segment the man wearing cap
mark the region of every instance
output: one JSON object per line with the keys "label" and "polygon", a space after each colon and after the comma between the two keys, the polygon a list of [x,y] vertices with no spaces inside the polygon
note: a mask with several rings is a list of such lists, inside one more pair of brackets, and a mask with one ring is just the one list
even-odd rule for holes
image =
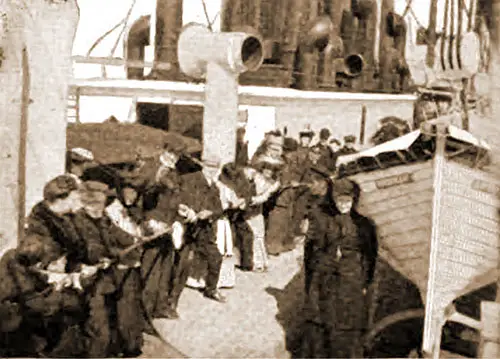
{"label": "man wearing cap", "polygon": [[319,141],[314,147],[319,149],[320,157],[318,161],[318,166],[322,167],[329,172],[333,172],[335,169],[335,165],[336,159],[335,154],[332,150],[330,146],[329,141],[331,134],[327,128],[323,128],[320,132],[319,137]]}
{"label": "man wearing cap", "polygon": [[155,183],[146,193],[144,202],[146,226],[151,233],[158,233],[172,226],[172,233],[163,235],[145,247],[141,268],[145,285],[143,293],[143,300],[147,311],[155,318],[178,319],[177,307],[180,294],[183,286],[179,282],[181,275],[187,269],[190,247],[183,245],[184,235],[183,218],[176,212],[180,203],[180,190],[181,182],[179,173],[176,167],[181,154],[177,149],[168,147],[160,157],[160,167],[156,175]]}
{"label": "man wearing cap", "polygon": [[[75,215],[74,222],[77,229],[85,241],[87,247],[88,265],[101,268],[99,274],[87,295],[89,307],[89,317],[86,323],[86,332],[89,337],[88,346],[88,356],[93,357],[106,357],[120,354],[127,355],[136,355],[141,352],[142,342],[142,332],[144,328],[144,318],[141,307],[141,289],[138,265],[141,253],[138,249],[123,257],[118,256],[120,251],[133,244],[135,240],[131,235],[120,228],[106,214],[105,210],[112,194],[107,185],[96,181],[87,181],[82,184],[82,199],[83,209]],[[112,335],[109,315],[111,310],[116,310],[116,319],[117,336]],[[112,260],[119,261],[115,264],[111,265]],[[119,340],[112,341],[113,336]]]}
{"label": "man wearing cap", "polygon": [[[187,223],[186,231],[184,235],[186,245],[194,249],[194,253],[202,262],[206,262],[207,266],[206,284],[204,292],[204,296],[210,299],[220,302],[225,302],[226,299],[217,288],[222,262],[222,255],[217,247],[215,230],[216,230],[214,222],[223,214],[223,210],[219,192],[215,180],[220,171],[220,163],[216,160],[204,159],[202,170],[200,171],[185,174],[181,176],[181,186],[179,194],[180,202],[178,209],[178,213],[184,218]],[[179,288],[183,288],[185,285],[189,276],[188,271],[184,271],[179,280]]]}
{"label": "man wearing cap", "polygon": [[349,135],[344,137],[344,145],[338,152],[338,156],[353,154],[358,152],[359,151],[355,148],[356,138],[354,135]]}
{"label": "man wearing cap", "polygon": [[67,156],[66,171],[69,173],[74,175],[79,178],[83,176],[84,172],[91,166],[94,160],[94,156],[91,151],[83,148],[78,147],[72,149],[68,151]]}
{"label": "man wearing cap", "polygon": [[373,278],[377,251],[377,242],[374,224],[368,219],[358,214],[353,207],[359,191],[354,183],[347,179],[339,179],[331,185],[325,202],[310,214],[310,225],[308,236],[313,248],[310,258],[313,262],[309,269],[312,273],[308,296],[308,303],[312,321],[326,329],[321,338],[312,338],[312,340],[324,340],[326,353],[302,353],[308,357],[316,357],[321,355],[340,358],[359,356],[359,349],[365,309],[364,295]]}

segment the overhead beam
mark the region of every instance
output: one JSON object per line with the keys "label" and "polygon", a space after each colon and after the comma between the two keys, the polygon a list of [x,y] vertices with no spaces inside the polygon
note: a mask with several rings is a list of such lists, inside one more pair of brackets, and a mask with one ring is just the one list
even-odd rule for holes
{"label": "overhead beam", "polygon": [[[203,104],[205,97],[205,85],[192,83],[163,81],[137,80],[111,79],[107,80],[93,79],[73,79],[70,86],[73,95],[78,88],[81,96],[100,96],[123,97],[144,97],[153,98],[164,99],[164,103],[172,103],[176,101],[188,101]],[[239,105],[262,106],[279,106],[294,103],[313,104],[317,102],[322,103],[344,101],[375,102],[382,101],[405,101],[414,102],[417,97],[411,94],[400,95],[390,94],[364,93],[330,92],[302,91],[285,88],[276,88],[253,86],[238,86]]]}

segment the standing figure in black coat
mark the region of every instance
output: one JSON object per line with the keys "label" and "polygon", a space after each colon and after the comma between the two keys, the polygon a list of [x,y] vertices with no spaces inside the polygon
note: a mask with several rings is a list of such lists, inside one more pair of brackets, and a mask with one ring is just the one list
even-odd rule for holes
{"label": "standing figure in black coat", "polygon": [[[184,236],[186,245],[191,245],[194,250],[195,254],[201,262],[206,262],[207,266],[206,285],[204,293],[205,297],[220,302],[225,302],[226,299],[217,288],[222,262],[222,255],[218,249],[216,241],[215,224],[217,219],[223,215],[223,210],[219,190],[215,182],[215,180],[220,170],[220,162],[204,160],[202,171],[193,172],[181,176],[181,189],[179,195],[180,206],[179,207],[179,214],[184,217],[187,224],[186,232]],[[186,284],[189,275],[184,275],[180,282],[181,288]]]}
{"label": "standing figure in black coat", "polygon": [[355,212],[353,207],[357,193],[355,184],[345,178],[335,182],[331,187],[325,202],[310,214],[310,226],[308,235],[313,247],[310,257],[312,274],[308,297],[308,306],[311,315],[310,321],[316,325],[316,330],[307,331],[314,336],[307,341],[308,346],[303,354],[306,357],[329,357],[336,358],[359,357],[360,340],[364,324],[365,296],[367,289],[372,280],[377,253],[377,242],[375,228],[371,221]]}
{"label": "standing figure in black coat", "polygon": [[186,265],[190,249],[183,245],[183,238],[184,230],[181,217],[177,213],[179,203],[180,183],[180,174],[176,167],[181,153],[180,149],[166,148],[159,160],[160,165],[157,171],[154,185],[149,188],[144,197],[144,205],[147,229],[154,233],[163,231],[173,225],[173,232],[162,236],[145,246],[141,269],[145,286],[143,296],[147,311],[155,318],[178,319],[177,307],[180,294],[182,290],[179,286],[179,279],[186,270]]}
{"label": "standing figure in black coat", "polygon": [[86,243],[89,263],[93,266],[101,266],[94,284],[87,289],[87,301],[89,312],[85,327],[88,340],[87,354],[91,357],[108,357],[120,354],[124,356],[136,355],[141,352],[142,342],[142,332],[145,326],[141,303],[141,286],[139,272],[140,249],[131,252],[125,256],[120,257],[119,252],[136,242],[134,236],[119,227],[120,218],[115,211],[111,217],[106,212],[106,205],[110,202],[108,198],[109,192],[108,186],[102,183],[91,181],[83,182],[84,191],[81,196],[85,208],[74,216],[74,222],[77,229]]}

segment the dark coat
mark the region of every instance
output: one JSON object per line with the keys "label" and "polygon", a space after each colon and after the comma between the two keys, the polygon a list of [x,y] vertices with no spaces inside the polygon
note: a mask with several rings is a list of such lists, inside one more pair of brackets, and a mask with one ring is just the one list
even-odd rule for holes
{"label": "dark coat", "polygon": [[320,144],[315,145],[320,149],[320,157],[318,161],[318,166],[323,168],[327,170],[329,172],[333,172],[335,169],[336,162],[337,158],[337,154],[333,152],[331,148],[328,146]]}
{"label": "dark coat", "polygon": [[[119,354],[110,349],[110,345],[115,344],[131,351],[141,347],[142,343],[141,331],[144,326],[144,319],[140,302],[141,290],[139,269],[120,269],[113,265],[106,270],[100,271],[92,286],[88,288],[87,299],[89,310],[87,321],[85,326],[89,337],[88,344],[88,354],[92,357],[105,357]],[[141,260],[142,251],[139,249],[122,258],[117,257],[119,252],[134,243],[132,236],[120,229],[106,216],[99,218],[92,218],[85,211],[80,211],[74,217],[75,226],[86,243],[89,262],[95,264],[105,257],[119,259],[119,264],[132,265]],[[112,327],[117,329],[121,342],[117,343],[113,338]],[[115,313],[115,325],[111,325],[110,318],[111,311]]]}
{"label": "dark coat", "polygon": [[49,209],[44,202],[39,202],[32,210],[27,220],[25,233],[24,236],[35,236],[46,245],[45,252],[45,257],[43,263],[47,264],[63,255],[67,255],[67,264],[66,271],[70,272],[77,270],[80,263],[85,263],[87,258],[86,244],[79,234],[74,225],[71,215],[58,216]]}
{"label": "dark coat", "polygon": [[[176,256],[180,255],[176,252],[169,235],[165,235],[151,242],[146,245],[141,264],[141,272],[144,284],[143,295],[143,301],[147,312],[153,317],[159,317],[164,316],[167,311],[169,306],[172,306],[172,294],[178,276],[176,270],[182,270],[183,263],[175,262]],[[182,219],[178,214],[178,207],[180,203],[180,177],[178,171],[171,171],[165,176],[163,176],[160,182],[151,188],[145,196],[145,200],[146,220],[152,219],[164,222],[170,225],[175,221],[180,221],[182,224]]]}
{"label": "dark coat", "polygon": [[77,321],[84,317],[82,296],[73,289],[65,289],[61,291],[53,291],[41,276],[30,270],[24,256],[20,256],[17,250],[10,250],[4,254],[0,261],[0,275],[2,279],[0,286],[0,319],[2,323],[0,333],[0,354],[14,356],[37,356],[42,351],[49,352],[57,345],[64,356],[69,357],[77,355],[74,353],[84,349],[73,345],[72,350],[65,345],[64,337],[71,332],[78,331]]}
{"label": "dark coat", "polygon": [[282,183],[287,183],[292,181],[296,181],[300,182],[303,176],[305,168],[307,168],[309,163],[309,147],[300,147],[295,151],[287,156],[286,165],[282,173]]}
{"label": "dark coat", "polygon": [[[110,218],[105,215],[101,218],[95,219],[89,216],[83,211],[79,211],[73,218],[73,222],[77,231],[85,244],[86,248],[84,250],[87,254],[87,262],[91,264],[96,264],[101,259],[105,257],[118,259],[118,255],[121,250],[125,249],[135,243],[133,236],[124,231],[112,222]],[[127,265],[132,265],[141,260],[142,250],[140,247],[120,259],[120,263]]]}
{"label": "dark coat", "polygon": [[[319,337],[309,338],[309,341],[324,341],[321,346],[329,357],[346,357],[351,356],[360,339],[364,318],[365,304],[363,289],[372,281],[376,254],[377,245],[374,226],[370,220],[355,213],[344,215],[339,214],[328,201],[316,207],[309,215],[310,225],[308,235],[308,253],[309,269],[311,277],[308,295],[308,316],[311,322],[321,326],[324,330]],[[307,356],[314,357],[318,355],[314,353],[303,353]]]}

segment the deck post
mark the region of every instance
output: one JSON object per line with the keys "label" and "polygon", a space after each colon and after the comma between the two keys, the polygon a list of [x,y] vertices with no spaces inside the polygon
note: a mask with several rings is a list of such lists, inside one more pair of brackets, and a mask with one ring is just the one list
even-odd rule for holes
{"label": "deck post", "polygon": [[263,46],[260,39],[252,35],[240,32],[212,33],[202,25],[191,23],[184,27],[179,38],[178,49],[178,56],[180,68],[186,75],[198,78],[206,78],[203,124],[203,159],[214,160],[223,163],[234,162],[236,149],[236,134],[239,115],[238,107],[239,103],[238,80],[239,74],[246,71],[258,69],[263,61]]}
{"label": "deck post", "polygon": [[19,235],[22,231],[24,217],[35,203],[41,199],[43,187],[48,180],[64,171],[66,147],[66,133],[68,90],[72,68],[71,53],[79,17],[76,0],[60,1],[34,0],[7,0],[0,2],[0,47],[3,53],[0,69],[0,161],[1,174],[0,179],[0,257],[7,250],[16,246]]}
{"label": "deck post", "polygon": [[423,336],[422,351],[426,357],[437,359],[439,358],[442,326],[444,323],[444,308],[439,308],[439,298],[435,298],[435,290],[436,282],[435,275],[438,268],[438,247],[440,240],[440,226],[441,194],[443,166],[445,159],[445,152],[447,124],[443,123],[435,124],[436,150],[434,157],[434,194],[432,220],[432,228],[430,246],[430,253],[428,278],[425,305],[424,331]]}

